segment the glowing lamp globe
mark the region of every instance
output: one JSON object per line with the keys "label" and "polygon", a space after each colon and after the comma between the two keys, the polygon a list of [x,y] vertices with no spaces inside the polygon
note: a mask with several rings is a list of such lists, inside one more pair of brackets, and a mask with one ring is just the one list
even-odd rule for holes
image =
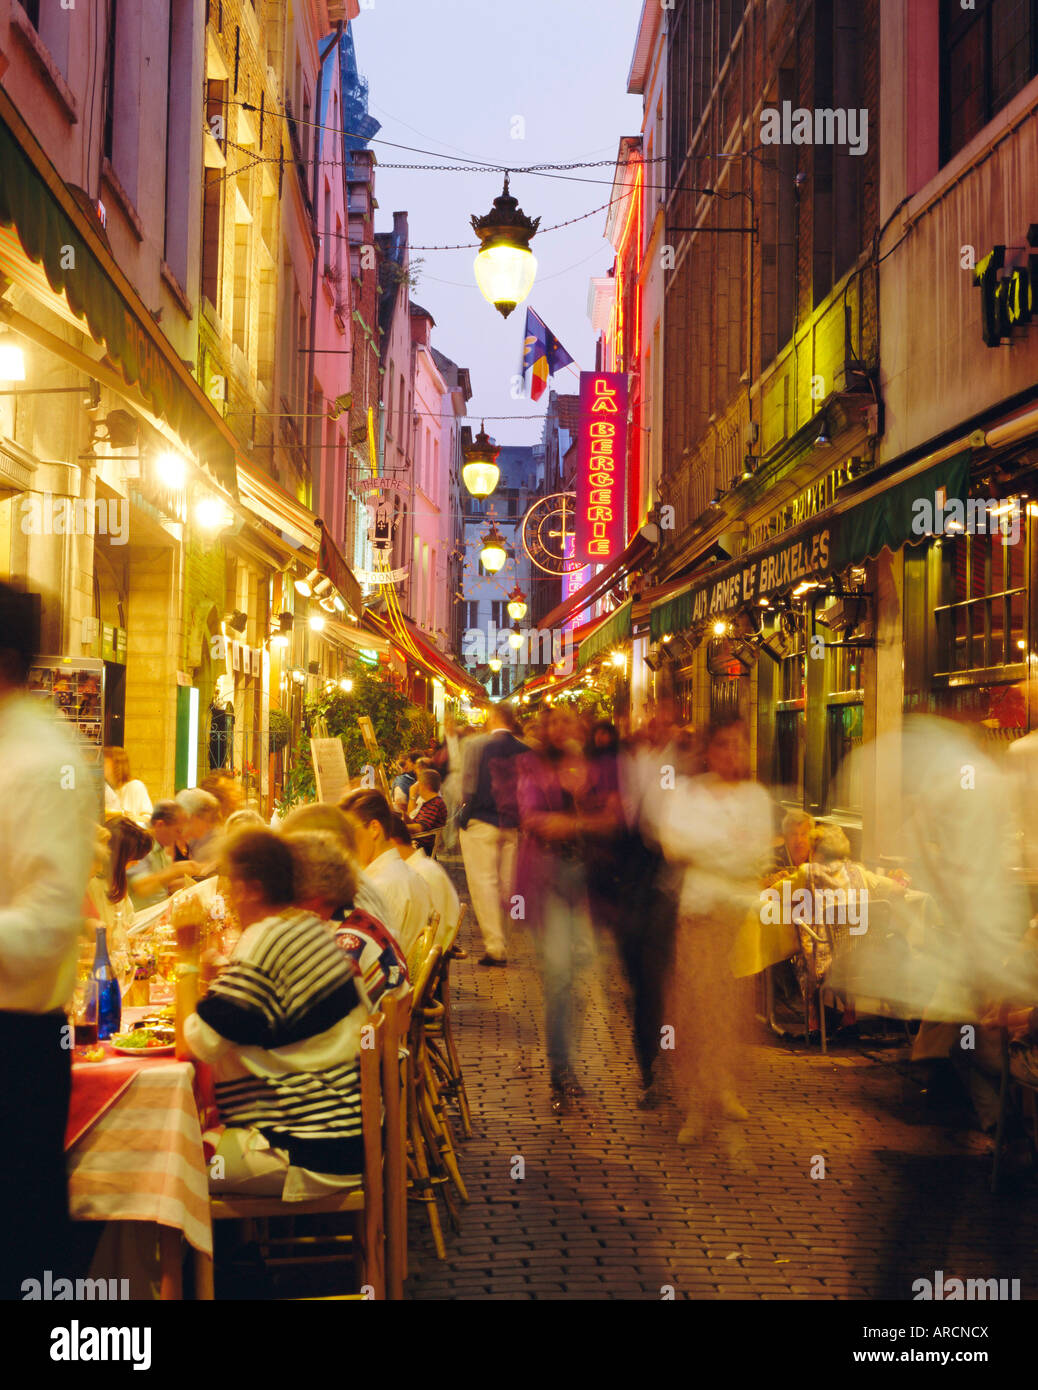
{"label": "glowing lamp globe", "polygon": [[509,191],[509,179],[506,173],[502,195],[495,199],[492,210],[481,218],[471,217],[472,226],[480,240],[481,248],[474,261],[474,270],[477,283],[484,296],[506,318],[528,295],[533,285],[537,269],[537,262],[528,244],[539,227],[540,218],[530,219],[522,211]]}
{"label": "glowing lamp globe", "polygon": [[495,673],[500,672],[502,665],[501,658],[495,657],[489,659],[488,664],[490,670]]}
{"label": "glowing lamp globe", "polygon": [[523,636],[517,627],[509,633],[508,638],[509,646],[514,650],[519,650],[523,644]]}
{"label": "glowing lamp globe", "polygon": [[484,543],[480,553],[480,560],[485,570],[491,574],[499,572],[504,566],[507,561],[507,553],[504,539],[493,525],[484,538]]}
{"label": "glowing lamp globe", "polygon": [[499,446],[495,446],[485,432],[485,421],[481,430],[471,445],[465,446],[463,451],[465,460],[462,469],[462,478],[468,492],[474,497],[480,499],[488,497],[497,486],[500,475],[497,459],[501,451]]}
{"label": "glowing lamp globe", "polygon": [[520,587],[516,586],[510,594],[507,605],[507,610],[511,618],[517,622],[521,621],[526,615],[528,608],[526,597]]}

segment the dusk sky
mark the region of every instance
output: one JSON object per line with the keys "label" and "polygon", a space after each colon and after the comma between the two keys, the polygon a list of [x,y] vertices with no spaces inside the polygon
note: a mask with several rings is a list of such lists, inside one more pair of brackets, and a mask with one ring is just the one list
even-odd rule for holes
{"label": "dusk sky", "polygon": [[[640,131],[642,99],[625,94],[641,6],[638,0],[529,0],[521,7],[499,5],[490,0],[377,0],[353,22],[359,70],[370,82],[369,109],[383,125],[372,145],[378,160],[376,230],[389,230],[394,210],[407,210],[413,246],[475,242],[468,215],[486,213],[502,190],[500,174],[414,171],[386,167],[398,163],[440,163],[429,156],[391,148],[385,141],[506,166],[608,159],[610,165],[553,176],[519,174],[512,178],[512,192],[528,217],[540,216],[542,228],[576,217],[609,201],[619,137]],[[413,252],[424,260],[413,298],[435,317],[434,345],[471,373],[474,395],[467,408],[476,421],[485,413],[488,431],[504,444],[530,444],[540,439],[546,395],[537,403],[510,397],[511,378],[519,371],[526,304],[536,310],[582,368],[593,368],[593,339],[587,313],[588,278],[606,273],[613,260],[602,211],[576,225],[533,238],[539,273],[529,298],[505,321],[477,290],[472,270],[475,250]],[[568,369],[550,383],[562,392],[576,391],[578,378]],[[511,138],[515,116],[525,121],[525,139]],[[490,416],[527,415],[527,420],[490,420]]]}

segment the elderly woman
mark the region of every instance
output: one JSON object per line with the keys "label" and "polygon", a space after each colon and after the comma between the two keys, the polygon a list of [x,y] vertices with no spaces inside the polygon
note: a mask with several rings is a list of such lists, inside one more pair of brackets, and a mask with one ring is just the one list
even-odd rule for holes
{"label": "elderly woman", "polygon": [[773,864],[763,880],[766,885],[789,876],[810,859],[811,841],[815,826],[814,818],[806,811],[794,809],[786,813],[781,822],[781,843],[777,846]]}
{"label": "elderly woman", "polygon": [[378,1006],[385,992],[407,984],[406,960],[385,925],[355,905],[357,870],[339,839],[330,831],[298,831],[283,836],[292,854],[295,872],[295,905],[317,914],[333,928],[337,943],[355,965],[365,1000],[372,1009]]}
{"label": "elderly woman", "polygon": [[270,830],[242,830],[226,844],[222,867],[229,884],[229,898],[243,929],[230,960],[185,1023],[185,1040],[195,1057],[212,1065],[217,1102],[224,1125],[211,1178],[213,1190],[279,1196],[287,1202],[317,1196],[356,1182],[363,1165],[359,1080],[360,1029],[366,1016],[352,967],[319,916],[296,906],[295,866],[290,846]]}
{"label": "elderly woman", "polygon": [[[809,1003],[809,1029],[819,1027],[817,1004],[818,989],[833,961],[832,941],[850,928],[867,927],[868,900],[887,901],[904,896],[904,885],[892,879],[873,873],[852,859],[849,840],[840,826],[827,824],[817,827],[812,835],[811,860],[799,867],[790,879],[790,901],[802,903],[801,909],[794,912],[794,921],[802,948],[795,962],[802,993]],[[844,1010],[844,1025],[853,1023],[852,1010]]]}

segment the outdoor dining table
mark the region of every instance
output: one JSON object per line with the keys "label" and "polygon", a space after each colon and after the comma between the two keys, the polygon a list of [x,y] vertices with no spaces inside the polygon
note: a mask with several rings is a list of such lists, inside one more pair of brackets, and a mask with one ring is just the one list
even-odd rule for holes
{"label": "outdoor dining table", "polygon": [[148,1222],[157,1225],[161,1267],[160,1298],[179,1299],[182,1295],[183,1240],[194,1250],[196,1297],[211,1298],[213,1241],[210,1215],[208,1175],[197,1102],[195,1065],[171,1056],[128,1058],[111,1053],[103,1062],[84,1061],[81,1048],[74,1054],[70,1124],[66,1137],[70,1214],[75,1221]]}

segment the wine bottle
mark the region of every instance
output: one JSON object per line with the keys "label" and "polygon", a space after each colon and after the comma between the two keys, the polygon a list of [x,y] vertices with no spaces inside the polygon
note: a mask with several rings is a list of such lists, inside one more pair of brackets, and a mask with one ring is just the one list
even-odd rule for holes
{"label": "wine bottle", "polygon": [[85,1015],[87,1022],[96,1022],[98,1040],[104,1040],[119,1032],[121,1021],[121,992],[108,953],[106,925],[98,925],[96,932],[96,950],[88,988]]}

